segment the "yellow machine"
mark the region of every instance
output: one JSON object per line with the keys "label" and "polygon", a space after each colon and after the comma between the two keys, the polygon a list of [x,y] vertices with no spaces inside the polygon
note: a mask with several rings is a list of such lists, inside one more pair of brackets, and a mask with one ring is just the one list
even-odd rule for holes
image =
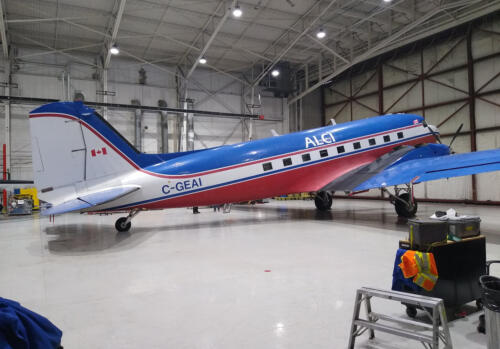
{"label": "yellow machine", "polygon": [[23,189],[19,189],[19,195],[23,195],[30,196],[33,202],[33,210],[38,210],[39,208],[39,200],[37,196],[37,189],[35,188],[25,188]]}

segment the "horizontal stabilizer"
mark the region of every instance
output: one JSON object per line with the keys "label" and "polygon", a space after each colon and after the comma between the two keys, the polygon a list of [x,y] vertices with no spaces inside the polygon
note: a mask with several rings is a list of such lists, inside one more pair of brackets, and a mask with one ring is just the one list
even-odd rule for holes
{"label": "horizontal stabilizer", "polygon": [[41,214],[44,216],[60,214],[68,212],[76,211],[84,209],[92,206],[92,205],[86,202],[82,201],[78,199],[73,199],[63,203],[46,209],[42,209]]}
{"label": "horizontal stabilizer", "polygon": [[139,189],[141,186],[131,185],[126,186],[114,187],[96,191],[92,191],[68,200],[62,203],[43,210],[42,211],[42,215],[46,216],[81,210],[102,204],[115,200]]}
{"label": "horizontal stabilizer", "polygon": [[353,191],[360,191],[408,183],[417,183],[445,178],[457,177],[487,172],[500,170],[500,149],[499,149],[460,154],[446,155],[420,159],[414,159],[403,162],[399,162],[389,167],[358,186]]}

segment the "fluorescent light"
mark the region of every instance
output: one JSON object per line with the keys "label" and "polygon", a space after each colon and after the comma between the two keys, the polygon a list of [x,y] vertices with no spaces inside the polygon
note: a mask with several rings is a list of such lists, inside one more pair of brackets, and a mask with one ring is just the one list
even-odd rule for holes
{"label": "fluorescent light", "polygon": [[323,39],[326,35],[326,33],[323,28],[320,28],[318,32],[317,31],[316,35],[318,39]]}
{"label": "fluorescent light", "polygon": [[388,3],[392,1],[393,0],[384,0],[384,2]]}
{"label": "fluorescent light", "polygon": [[243,13],[239,5],[236,5],[232,13],[234,17],[238,17],[237,18],[241,17]]}
{"label": "fluorescent light", "polygon": [[202,64],[206,64],[207,62],[206,58],[202,57],[199,59],[199,63]]}
{"label": "fluorescent light", "polygon": [[280,71],[278,69],[274,69],[273,71],[272,69],[271,75],[274,77],[276,77],[280,75]]}
{"label": "fluorescent light", "polygon": [[114,55],[120,54],[118,53],[120,52],[118,47],[115,43],[110,49],[110,53]]}

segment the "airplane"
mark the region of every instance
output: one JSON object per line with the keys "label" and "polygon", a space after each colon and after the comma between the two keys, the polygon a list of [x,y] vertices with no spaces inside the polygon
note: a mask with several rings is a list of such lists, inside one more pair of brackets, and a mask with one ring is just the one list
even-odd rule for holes
{"label": "airplane", "polygon": [[164,154],[142,154],[93,109],[80,102],[55,102],[41,106],[29,113],[35,184],[45,205],[41,215],[54,215],[70,212],[97,213],[129,213],[116,221],[115,226],[120,233],[130,230],[132,218],[142,211],[171,208],[218,205],[248,201],[302,192],[314,192],[316,209],[329,210],[332,205],[332,194],[336,191],[356,193],[372,189],[395,187],[394,194],[388,193],[399,217],[413,217],[418,209],[413,193],[413,185],[425,181],[500,170],[500,149],[488,150],[462,154],[453,154],[449,146],[440,143],[438,128],[426,123],[423,117],[412,114],[389,114],[282,135],[256,140],[206,149]]}

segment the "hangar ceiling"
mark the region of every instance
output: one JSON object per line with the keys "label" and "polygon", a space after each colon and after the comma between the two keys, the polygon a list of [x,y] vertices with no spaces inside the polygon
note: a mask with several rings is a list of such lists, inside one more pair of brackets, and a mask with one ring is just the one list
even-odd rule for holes
{"label": "hangar ceiling", "polygon": [[[88,63],[107,67],[112,60],[108,48],[116,42],[122,54],[145,64],[179,66],[187,77],[196,67],[201,56],[207,59],[205,66],[220,73],[234,76],[256,67],[257,73],[252,77],[246,77],[247,85],[255,86],[278,61],[288,61],[296,68],[309,64],[315,65],[320,59],[322,67],[316,69],[316,84],[301,92],[300,97],[350,66],[390,48],[416,40],[439,31],[500,9],[500,0],[299,0],[120,0],[2,0],[3,20],[0,27],[4,52],[10,47],[35,47],[44,51],[73,57],[84,53],[89,56]],[[244,13],[238,19],[230,12],[237,4]],[[321,27],[326,33],[326,38],[318,39],[316,34]],[[36,60],[36,55],[31,55],[29,59]]]}

